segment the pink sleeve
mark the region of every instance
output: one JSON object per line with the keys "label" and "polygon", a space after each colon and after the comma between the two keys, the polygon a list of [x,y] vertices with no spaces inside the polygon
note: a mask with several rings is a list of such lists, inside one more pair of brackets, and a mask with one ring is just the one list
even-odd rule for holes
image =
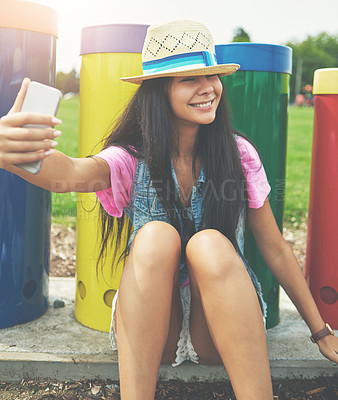
{"label": "pink sleeve", "polygon": [[95,193],[107,213],[116,217],[121,217],[123,213],[124,208],[128,206],[130,201],[137,164],[137,158],[132,156],[123,148],[116,146],[112,146],[103,150],[95,156],[100,158],[106,161],[110,168],[111,187]]}
{"label": "pink sleeve", "polygon": [[237,136],[237,141],[238,147],[241,157],[242,168],[247,182],[248,204],[249,208],[258,208],[262,207],[271,189],[270,185],[269,185],[265,171],[259,156],[254,147],[245,139],[243,137]]}

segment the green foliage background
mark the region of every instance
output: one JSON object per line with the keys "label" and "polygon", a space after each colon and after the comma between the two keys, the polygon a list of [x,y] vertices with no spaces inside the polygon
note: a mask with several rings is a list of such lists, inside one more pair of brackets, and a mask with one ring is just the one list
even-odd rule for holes
{"label": "green foliage background", "polygon": [[[301,93],[302,88],[308,84],[312,86],[313,84],[313,74],[316,69],[325,68],[338,68],[338,34],[334,35],[331,35],[325,32],[322,32],[315,36],[308,35],[304,41],[300,42],[296,40],[290,40],[284,45],[291,47],[293,51],[292,73],[290,81],[290,95],[291,103],[295,102],[295,95]],[[234,31],[232,42],[251,42],[250,34],[242,27],[237,27]],[[296,82],[299,78],[299,84]],[[279,44],[283,45],[283,43],[275,43]]]}
{"label": "green foliage background", "polygon": [[338,67],[338,35],[330,35],[324,32],[323,32],[315,36],[308,36],[306,40],[302,42],[293,42],[291,41],[285,44],[293,49],[293,73],[290,82],[290,97],[293,102],[296,94],[296,77],[300,72],[301,68],[301,87],[303,87],[307,84],[313,85],[313,74],[316,69]]}

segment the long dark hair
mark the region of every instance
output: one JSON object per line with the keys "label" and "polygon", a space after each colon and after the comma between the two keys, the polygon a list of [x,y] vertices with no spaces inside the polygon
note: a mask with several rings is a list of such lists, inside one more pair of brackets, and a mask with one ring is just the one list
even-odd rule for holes
{"label": "long dark hair", "polygon": [[[180,232],[180,223],[175,208],[180,210],[182,205],[177,194],[171,171],[171,156],[175,154],[174,137],[178,138],[174,115],[170,106],[168,93],[172,78],[158,78],[144,81],[136,92],[109,135],[104,141],[104,148],[115,145],[122,147],[130,154],[146,161],[152,183],[172,225]],[[196,159],[199,158],[204,168],[206,179],[205,189],[203,197],[203,211],[200,230],[210,228],[216,229],[225,235],[239,252],[236,236],[236,229],[240,215],[246,208],[247,204],[246,183],[242,168],[239,152],[234,134],[243,135],[231,128],[226,96],[222,94],[215,119],[211,124],[200,126],[193,152],[193,169],[196,180]],[[101,206],[102,235],[101,240],[100,259],[103,259],[113,239],[115,248],[114,261],[118,251],[123,250],[119,258],[127,256],[126,249],[132,230],[131,224],[125,215],[119,218],[108,215]],[[122,244],[121,238],[123,230],[128,222],[127,231]]]}

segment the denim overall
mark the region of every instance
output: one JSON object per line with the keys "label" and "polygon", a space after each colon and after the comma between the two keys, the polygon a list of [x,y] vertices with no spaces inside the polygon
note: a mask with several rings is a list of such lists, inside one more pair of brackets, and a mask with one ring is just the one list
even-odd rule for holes
{"label": "denim overall", "polygon": [[[163,221],[170,224],[170,220],[158,197],[156,190],[151,183],[148,192],[148,186],[150,179],[150,174],[145,162],[145,160],[138,159],[130,203],[124,211],[129,218],[134,228],[134,230],[128,243],[128,251],[137,232],[145,224],[151,221]],[[205,176],[203,167],[202,165],[200,175],[197,186],[193,186],[191,201],[191,206],[186,209],[194,220],[196,232],[200,230],[201,219],[202,215],[202,201],[205,188]],[[266,305],[263,299],[260,283],[244,257],[240,256],[248,272],[257,293],[264,319],[266,311]],[[240,249],[243,255],[244,253],[245,216],[243,212],[240,217],[236,231],[236,237]],[[188,271],[185,263],[180,263],[180,275],[179,280],[180,284],[186,281],[188,275]],[[177,193],[179,193],[179,188],[173,164],[171,161],[171,169],[176,188]],[[181,235],[182,233],[182,219],[180,213],[178,213],[181,227]]]}

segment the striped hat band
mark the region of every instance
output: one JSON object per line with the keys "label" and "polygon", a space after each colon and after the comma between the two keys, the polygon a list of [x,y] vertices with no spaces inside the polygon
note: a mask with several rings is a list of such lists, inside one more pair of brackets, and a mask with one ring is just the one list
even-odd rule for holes
{"label": "striped hat band", "polygon": [[145,80],[162,77],[210,75],[216,74],[221,76],[231,74],[239,68],[238,64],[229,63],[225,64],[218,64],[216,59],[214,42],[211,34],[205,25],[195,21],[183,20],[159,25],[153,25],[148,27],[142,51],[142,57],[143,75],[121,78],[124,81],[137,84],[141,84]]}
{"label": "striped hat band", "polygon": [[201,68],[206,67],[218,65],[215,54],[205,51],[199,51],[201,52],[185,53],[167,57],[157,60],[150,61],[142,63],[144,75],[148,75],[158,73],[162,73],[168,71],[174,72],[177,71],[184,71],[187,69]]}

